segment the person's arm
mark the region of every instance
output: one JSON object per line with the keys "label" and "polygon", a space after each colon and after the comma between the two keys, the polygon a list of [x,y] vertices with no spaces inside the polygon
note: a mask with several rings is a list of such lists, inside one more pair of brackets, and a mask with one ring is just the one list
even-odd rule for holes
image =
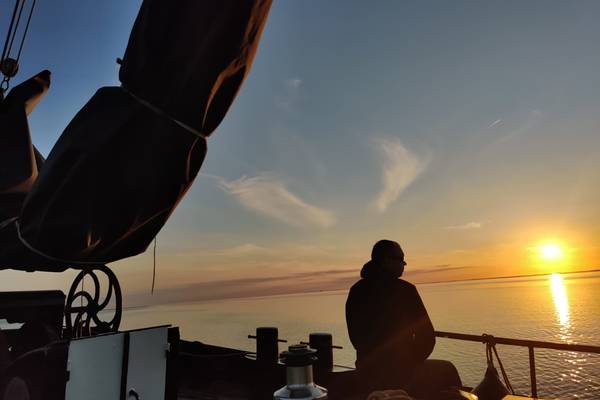
{"label": "person's arm", "polygon": [[428,358],[432,352],[435,345],[435,334],[433,326],[420,296],[416,288],[414,288],[414,303],[415,321],[413,329],[414,352],[413,353],[415,360],[423,361]]}
{"label": "person's arm", "polygon": [[353,289],[351,289],[348,295],[345,306],[346,321],[348,333],[351,343],[356,350],[360,345],[360,338],[361,334],[359,333],[360,327],[359,318],[357,314],[357,307],[355,295]]}
{"label": "person's arm", "polygon": [[373,316],[368,313],[369,306],[368,308],[369,299],[365,297],[364,292],[354,287],[350,290],[346,303],[346,320],[349,337],[351,342],[356,350],[366,350],[370,345],[374,322],[372,319]]}

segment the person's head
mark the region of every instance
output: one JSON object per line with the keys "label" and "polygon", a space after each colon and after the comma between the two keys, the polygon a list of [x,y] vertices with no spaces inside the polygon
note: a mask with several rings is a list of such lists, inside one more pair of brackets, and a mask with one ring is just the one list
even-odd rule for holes
{"label": "person's head", "polygon": [[404,253],[398,242],[387,240],[379,240],[373,247],[371,255],[371,259],[379,264],[383,268],[395,276],[398,277],[402,276],[406,263],[404,260]]}

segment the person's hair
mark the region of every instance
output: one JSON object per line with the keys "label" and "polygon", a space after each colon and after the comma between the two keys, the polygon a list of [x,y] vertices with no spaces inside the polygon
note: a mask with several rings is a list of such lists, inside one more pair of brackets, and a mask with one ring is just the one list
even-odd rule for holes
{"label": "person's hair", "polygon": [[397,242],[389,240],[384,239],[377,242],[373,247],[371,255],[371,260],[381,260],[393,254],[398,250],[403,254],[404,254],[400,246]]}

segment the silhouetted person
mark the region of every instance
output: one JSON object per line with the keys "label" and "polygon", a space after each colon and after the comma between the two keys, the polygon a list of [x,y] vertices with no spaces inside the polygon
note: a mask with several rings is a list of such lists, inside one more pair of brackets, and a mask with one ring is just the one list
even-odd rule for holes
{"label": "silhouetted person", "polygon": [[[361,279],[352,286],[346,304],[346,319],[350,339],[357,352],[356,370],[375,388],[386,388],[409,387],[415,375],[428,379],[438,368],[438,363],[449,364],[450,369],[454,368],[450,363],[443,361],[434,362],[434,368],[423,368],[424,362],[432,352],[435,344],[434,329],[423,303],[414,285],[400,278],[403,274],[405,265],[404,254],[398,243],[387,240],[381,240],[374,245],[370,261],[365,264],[361,272]],[[461,385],[456,373],[451,380],[453,384]],[[441,369],[447,369],[447,364]]]}

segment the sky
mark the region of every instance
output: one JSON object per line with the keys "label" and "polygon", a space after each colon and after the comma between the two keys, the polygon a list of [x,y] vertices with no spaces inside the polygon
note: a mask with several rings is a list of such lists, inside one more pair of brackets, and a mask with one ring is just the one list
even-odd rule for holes
{"label": "sky", "polygon": [[[153,264],[152,246],[145,254],[111,264],[131,302],[158,302],[348,288],[357,279],[375,241],[384,238],[399,241],[407,255],[406,279],[418,282],[600,269],[600,46],[600,1],[386,1],[310,1],[274,1],[250,75],[224,121],[209,140],[207,157],[195,183],[157,238],[157,280],[155,297],[149,297]],[[29,118],[34,143],[46,156],[69,121],[100,86],[118,86],[116,57],[122,57],[140,1],[38,1],[15,84],[48,67],[53,73],[51,90]],[[32,274],[0,270],[0,290],[67,288],[75,272]],[[6,32],[12,1],[1,0],[0,32]],[[544,257],[544,246],[559,248],[560,257]]]}

